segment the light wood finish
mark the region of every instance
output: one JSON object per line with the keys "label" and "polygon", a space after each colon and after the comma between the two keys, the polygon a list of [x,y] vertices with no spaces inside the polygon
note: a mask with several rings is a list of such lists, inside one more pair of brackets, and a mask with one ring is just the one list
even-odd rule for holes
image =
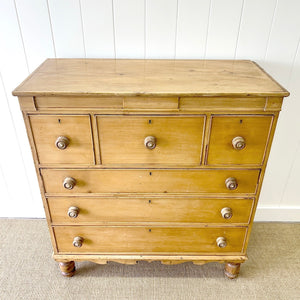
{"label": "light wood finish", "polygon": [[[177,164],[175,166],[193,164],[200,165],[200,159],[202,151],[202,145],[204,121],[204,116],[191,117],[173,116],[153,116],[98,116],[97,119],[102,164],[116,164],[114,163],[125,164],[138,163],[145,164],[149,163],[156,164]],[[156,141],[156,147],[151,151],[144,145],[144,141],[148,136],[153,136]]]}
{"label": "light wood finish", "polygon": [[236,279],[234,278],[238,277],[240,269],[240,263],[236,263],[230,262],[229,263],[225,263],[224,272],[227,277],[231,279]]}
{"label": "light wood finish", "polygon": [[[207,164],[210,165],[222,165],[249,164],[258,165],[262,164],[264,158],[273,119],[273,116],[268,115],[266,116],[229,115],[231,116],[225,115],[223,116],[213,115],[212,120],[210,140],[208,149]],[[239,150],[235,149],[232,143],[234,138],[241,137],[245,140],[245,147]]]}
{"label": "light wood finish", "polygon": [[178,98],[176,97],[125,97],[124,100],[123,108],[126,109],[141,110],[158,109],[162,110],[167,109],[177,109],[178,107]]}
{"label": "light wood finish", "polygon": [[48,96],[50,97],[35,97],[36,106],[38,110],[61,109],[74,109],[78,108],[83,109],[83,108],[92,109],[110,109],[123,108],[123,101],[124,101],[122,97],[81,97],[54,97]]}
{"label": "light wood finish", "polygon": [[234,111],[249,111],[266,110],[266,97],[255,97],[251,98],[247,97],[181,97],[179,103],[179,109],[185,111],[190,111],[205,110],[213,112],[218,112],[223,110],[227,110],[231,112]]}
{"label": "light wood finish", "polygon": [[74,261],[70,261],[66,262],[59,262],[59,265],[62,275],[66,277],[72,277],[74,275],[75,271],[75,265]]}
{"label": "light wood finish", "polygon": [[[56,226],[54,230],[57,242],[59,253],[90,253],[94,252],[99,253],[141,253],[145,254],[154,253],[212,253],[239,253],[243,252],[243,246],[246,230],[245,228],[176,228],[146,227],[106,227],[68,226]],[[224,236],[227,240],[227,246],[223,248],[217,247],[216,239],[220,236]],[[82,237],[84,240],[81,247],[73,247],[73,239],[78,236]]]}
{"label": "light wood finish", "polygon": [[[65,163],[70,164],[74,163],[81,164],[94,164],[94,157],[92,136],[90,118],[88,115],[84,116],[79,116],[71,115],[73,116],[59,115],[32,115],[29,117],[39,161],[41,163],[47,163],[54,164]],[[56,145],[56,139],[61,136],[68,138],[69,144],[67,148],[63,150],[58,149]]]}
{"label": "light wood finish", "polygon": [[[109,169],[95,170],[88,170],[68,169],[64,170],[54,169],[41,169],[45,190],[47,194],[58,194],[67,195],[87,193],[161,193],[167,195],[167,193],[221,193],[230,195],[239,194],[255,194],[260,171],[256,169],[248,170],[152,170],[130,170],[126,169],[116,170]],[[70,191],[64,188],[63,183],[66,177],[70,177],[76,179],[76,185]],[[237,178],[238,187],[234,190],[229,190],[225,184],[225,180],[231,177]]]}
{"label": "light wood finish", "polygon": [[161,96],[226,96],[230,95],[241,96],[289,96],[288,92],[273,80],[254,63],[250,61],[221,60],[112,60],[90,59],[47,59],[30,77],[14,90],[13,94],[17,96],[50,96],[54,95],[61,96],[70,95],[75,96],[90,95],[111,96],[115,95],[130,96],[142,95]]}
{"label": "light wood finish", "polygon": [[134,265],[138,261],[160,261],[164,264],[175,264],[189,261],[199,265],[213,261],[225,263],[225,274],[230,278],[237,278],[241,263],[247,259],[246,251],[276,125],[283,98],[290,94],[252,61],[144,60],[48,59],[12,93],[18,96],[32,150],[54,252],[53,256],[60,264],[63,275],[71,276],[75,273],[74,262],[87,260],[102,264],[112,261]]}
{"label": "light wood finish", "polygon": [[[58,225],[62,224],[66,225],[75,224],[90,224],[125,223],[130,224],[144,222],[150,222],[154,224],[158,222],[164,222],[165,224],[174,223],[200,223],[205,224],[209,223],[232,224],[248,224],[250,217],[253,204],[253,199],[213,199],[197,199],[175,198],[171,199],[167,198],[142,198],[138,199],[130,198],[90,198],[68,197],[52,197],[48,199],[52,223]],[[230,207],[233,216],[227,219],[222,216],[222,209]],[[76,217],[69,217],[68,211],[75,213]]]}
{"label": "light wood finish", "polygon": [[174,261],[191,261],[195,264],[200,264],[200,265],[214,261],[220,263],[229,262],[240,263],[244,262],[249,258],[245,255],[219,255],[221,254],[215,255],[160,255],[139,255],[131,254],[127,255],[121,254],[68,254],[53,254],[54,259],[59,262],[68,262],[71,256],[74,261],[92,261],[99,264],[105,264],[109,261],[114,261],[119,260],[125,261],[129,260],[140,261],[145,261],[149,262],[165,260]]}

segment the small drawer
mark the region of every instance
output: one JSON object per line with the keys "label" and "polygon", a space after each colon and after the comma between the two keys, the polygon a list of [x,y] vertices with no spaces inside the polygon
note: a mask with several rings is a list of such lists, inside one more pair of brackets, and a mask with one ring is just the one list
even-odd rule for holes
{"label": "small drawer", "polygon": [[61,163],[66,164],[94,164],[94,157],[92,135],[90,117],[87,115],[30,115],[29,117],[35,144],[39,161],[42,164],[59,164]]}
{"label": "small drawer", "polygon": [[117,253],[140,253],[145,254],[158,253],[170,253],[174,254],[187,253],[207,253],[211,254],[232,253],[242,252],[246,232],[246,228],[188,228],[136,227],[100,227],[95,226],[91,227],[87,226],[56,226],[54,230],[59,253],[108,253],[112,254]]}
{"label": "small drawer", "polygon": [[168,169],[164,170],[158,169],[147,170],[135,169],[126,170],[108,169],[89,170],[85,169],[41,169],[41,173],[43,178],[46,193],[51,194],[63,194],[67,195],[87,193],[162,193],[166,195],[168,193],[202,193],[245,194],[255,194],[260,172],[258,169],[246,170],[184,170]]}
{"label": "small drawer", "polygon": [[204,122],[204,116],[192,116],[188,117],[180,116],[97,116],[98,132],[100,142],[101,160],[103,165],[116,164],[172,164],[177,166],[182,165],[199,165],[201,157]]}
{"label": "small drawer", "polygon": [[207,161],[207,165],[239,165],[243,164],[248,165],[261,165],[263,162],[271,128],[273,119],[273,116],[269,115],[259,115],[253,116],[237,115],[224,116],[226,115],[214,115],[212,118],[210,139],[209,143]]}
{"label": "small drawer", "polygon": [[91,198],[57,197],[52,197],[47,199],[50,209],[51,219],[53,224],[78,224],[82,225],[87,224],[93,224],[145,222],[192,223],[230,223],[249,224],[254,199],[191,199],[185,198],[171,199],[167,198],[160,199],[148,197],[143,199],[121,198]]}

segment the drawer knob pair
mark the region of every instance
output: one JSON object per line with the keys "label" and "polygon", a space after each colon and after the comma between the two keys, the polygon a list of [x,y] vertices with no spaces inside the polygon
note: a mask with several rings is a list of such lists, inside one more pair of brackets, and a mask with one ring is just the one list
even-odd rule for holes
{"label": "drawer knob pair", "polygon": [[70,142],[68,138],[64,136],[59,136],[56,141],[55,144],[58,149],[62,150],[66,149]]}
{"label": "drawer knob pair", "polygon": [[155,148],[156,146],[156,138],[153,136],[147,136],[144,140],[144,144],[147,149],[151,150]]}
{"label": "drawer knob pair", "polygon": [[73,240],[73,246],[79,248],[82,246],[84,239],[81,237],[80,236],[76,236]]}
{"label": "drawer knob pair", "polygon": [[75,206],[71,206],[70,208],[69,206],[68,212],[68,216],[71,218],[76,218],[78,216],[79,212],[79,208]]}
{"label": "drawer knob pair", "polygon": [[218,237],[216,240],[217,246],[220,248],[225,248],[227,246],[227,242],[225,237]]}
{"label": "drawer knob pair", "polygon": [[245,148],[246,144],[245,139],[243,137],[239,136],[236,137],[232,139],[232,144],[233,148],[237,150],[241,150]]}

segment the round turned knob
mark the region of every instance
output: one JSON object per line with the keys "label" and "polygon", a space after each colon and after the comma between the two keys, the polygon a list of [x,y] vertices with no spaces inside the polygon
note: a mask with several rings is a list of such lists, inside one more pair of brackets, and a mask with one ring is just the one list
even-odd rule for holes
{"label": "round turned knob", "polygon": [[217,246],[221,248],[223,248],[227,246],[226,238],[222,237],[218,237],[216,240]]}
{"label": "round turned knob", "polygon": [[64,136],[59,136],[56,141],[55,144],[58,149],[62,150],[66,149],[70,142],[68,138]]}
{"label": "round turned knob", "polygon": [[233,148],[237,150],[241,150],[245,148],[246,144],[245,139],[243,137],[239,136],[238,136],[234,138],[233,137],[232,142]]}
{"label": "round turned knob", "polygon": [[144,146],[145,144],[146,148],[151,150],[155,148],[156,146],[156,138],[153,136],[147,136],[144,141]]}
{"label": "round turned knob", "polygon": [[225,184],[227,188],[227,189],[231,190],[235,190],[238,186],[238,184],[236,178],[232,177],[230,177],[225,180]]}
{"label": "round turned knob", "polygon": [[65,189],[69,189],[69,190],[73,189],[76,184],[76,180],[74,178],[70,177],[66,177],[63,182],[63,186]]}
{"label": "round turned knob", "polygon": [[73,246],[76,247],[80,248],[82,246],[84,239],[82,237],[78,236],[74,238],[73,241]]}
{"label": "round turned knob", "polygon": [[223,209],[222,207],[221,214],[224,219],[229,219],[231,218],[233,214],[232,213],[232,209],[228,207],[224,207]]}
{"label": "round turned knob", "polygon": [[76,218],[78,216],[79,212],[79,208],[74,206],[70,206],[72,207],[69,207],[68,212],[68,216],[71,218]]}

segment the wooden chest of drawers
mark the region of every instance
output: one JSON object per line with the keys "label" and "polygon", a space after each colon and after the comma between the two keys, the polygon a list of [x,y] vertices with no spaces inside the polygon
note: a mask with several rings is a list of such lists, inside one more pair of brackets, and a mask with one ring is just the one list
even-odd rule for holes
{"label": "wooden chest of drawers", "polygon": [[13,92],[19,99],[31,145],[54,251],[53,258],[59,262],[63,276],[73,276],[75,269],[74,261],[87,260],[102,264],[111,261],[132,264],[142,260],[151,262],[158,260],[166,264],[174,264],[188,261],[199,264],[215,261],[225,263],[225,274],[232,279],[238,275],[240,264],[247,259],[246,250],[274,132],[283,97],[288,96],[287,92],[252,61],[146,60],[48,59]]}

